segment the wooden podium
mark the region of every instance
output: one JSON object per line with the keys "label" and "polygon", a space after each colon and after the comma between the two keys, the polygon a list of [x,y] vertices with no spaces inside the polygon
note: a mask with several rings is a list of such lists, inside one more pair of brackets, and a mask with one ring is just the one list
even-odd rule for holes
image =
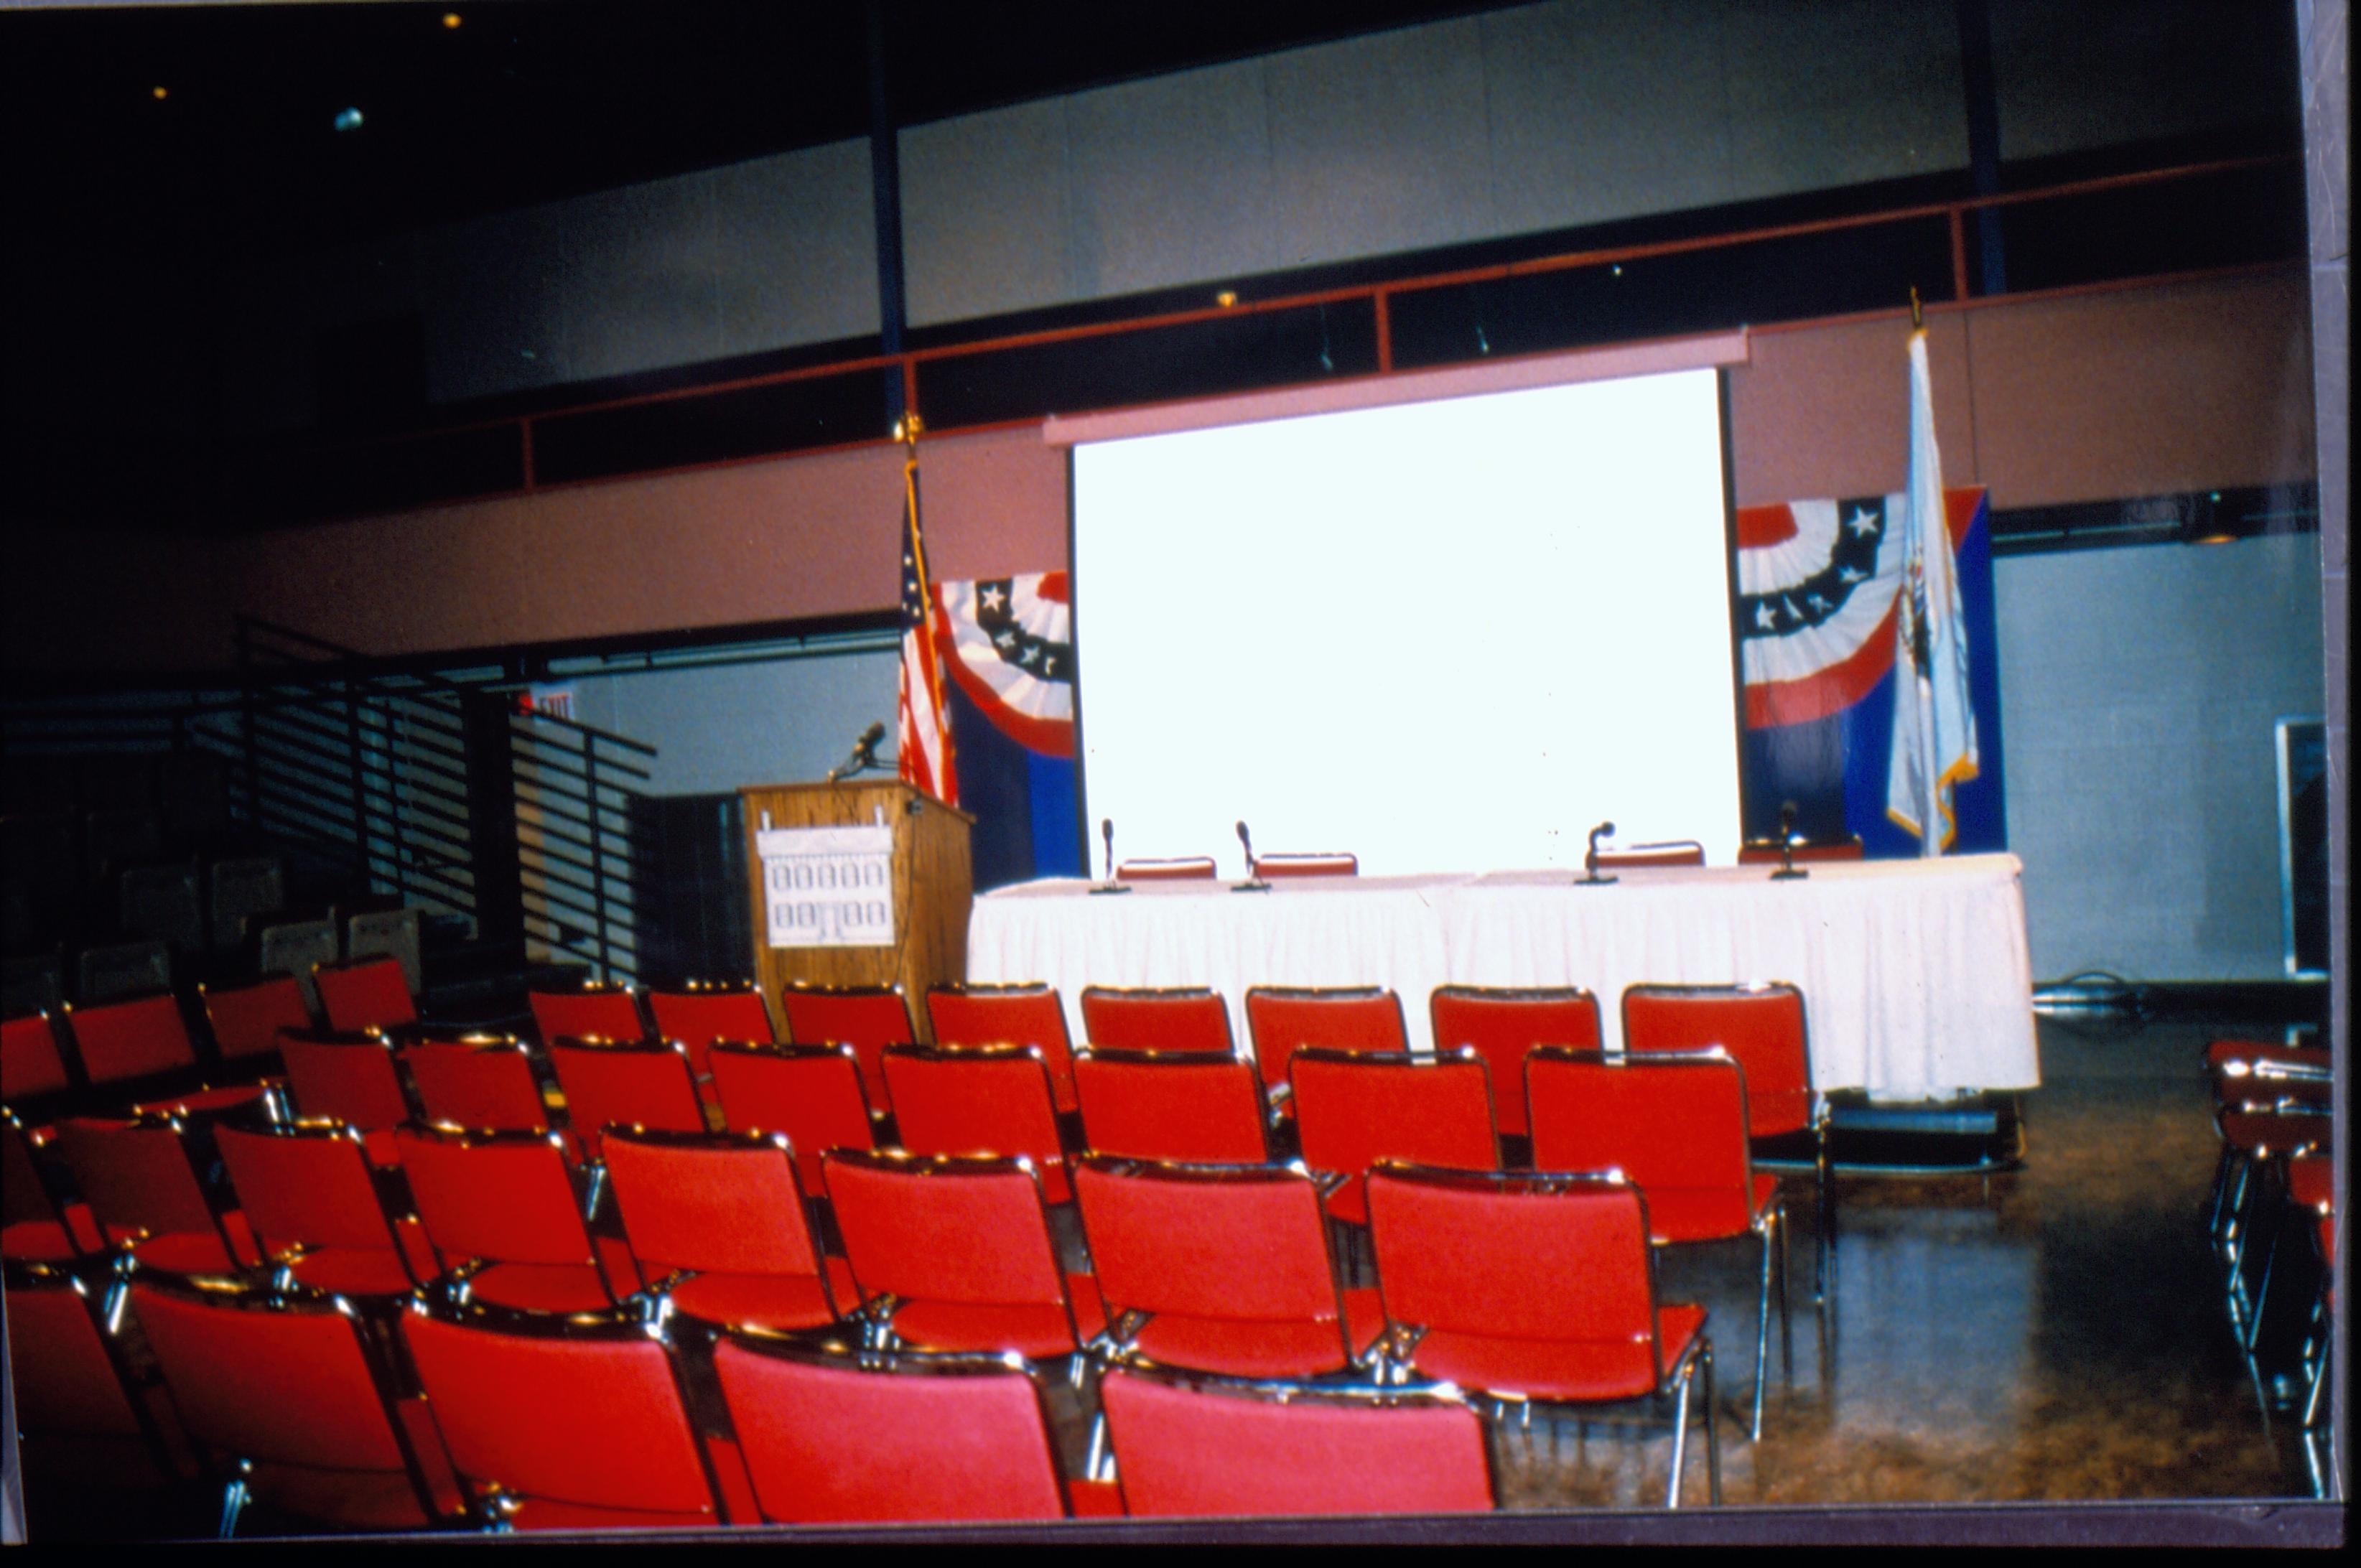
{"label": "wooden podium", "polygon": [[898,780],[745,787],[742,791],[755,978],[773,1000],[794,981],[832,985],[902,985],[919,1036],[932,1043],[924,996],[929,985],[964,981],[972,883],[970,836],[973,817]]}

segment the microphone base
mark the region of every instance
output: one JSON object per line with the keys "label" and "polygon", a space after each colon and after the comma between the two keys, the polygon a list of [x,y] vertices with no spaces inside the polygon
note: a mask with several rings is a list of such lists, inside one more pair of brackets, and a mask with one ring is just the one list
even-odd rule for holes
{"label": "microphone base", "polygon": [[1769,879],[1775,881],[1805,879],[1810,874],[1807,870],[1793,867],[1786,867],[1771,872]]}
{"label": "microphone base", "polygon": [[1616,883],[1620,879],[1615,875],[1599,875],[1594,872],[1574,880],[1571,885],[1579,886],[1599,886]]}
{"label": "microphone base", "polygon": [[1260,880],[1251,880],[1231,885],[1230,891],[1234,893],[1266,893],[1272,890],[1273,884],[1268,881]]}
{"label": "microphone base", "polygon": [[1092,885],[1088,892],[1093,895],[1128,894],[1134,891],[1130,885],[1118,883],[1106,883]]}

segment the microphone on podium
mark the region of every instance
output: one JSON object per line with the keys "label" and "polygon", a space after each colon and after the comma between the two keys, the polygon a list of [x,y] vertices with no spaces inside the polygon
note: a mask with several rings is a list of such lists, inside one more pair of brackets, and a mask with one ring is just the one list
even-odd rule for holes
{"label": "microphone on podium", "polygon": [[1249,892],[1268,891],[1272,884],[1256,875],[1254,854],[1247,825],[1241,819],[1235,823],[1235,831],[1245,853],[1247,875],[1246,880],[1233,886],[1233,892]]}
{"label": "microphone on podium", "polygon": [[1780,868],[1771,873],[1771,880],[1790,880],[1808,877],[1808,872],[1794,865],[1793,851],[1796,837],[1795,826],[1798,811],[1796,804],[1792,800],[1782,803],[1779,815],[1779,832],[1782,861]]}
{"label": "microphone on podium", "polygon": [[846,777],[881,766],[875,755],[875,748],[885,735],[886,726],[880,721],[873,723],[857,740],[852,751],[844,763],[829,773],[826,781],[832,784]]}
{"label": "microphone on podium", "polygon": [[1117,880],[1115,861],[1113,852],[1113,826],[1111,817],[1103,817],[1101,828],[1105,864],[1106,881],[1093,886],[1090,891],[1094,894],[1128,894],[1132,888]]}
{"label": "microphone on podium", "polygon": [[1577,880],[1575,885],[1602,885],[1615,883],[1619,879],[1612,875],[1601,875],[1598,872],[1599,843],[1602,839],[1614,834],[1616,828],[1613,821],[1608,820],[1598,824],[1590,830],[1584,861],[1586,875]]}

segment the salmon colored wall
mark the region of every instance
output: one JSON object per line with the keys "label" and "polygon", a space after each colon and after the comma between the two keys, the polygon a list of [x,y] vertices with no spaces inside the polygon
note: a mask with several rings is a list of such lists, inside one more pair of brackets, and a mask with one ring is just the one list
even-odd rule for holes
{"label": "salmon colored wall", "polygon": [[[884,609],[896,598],[900,455],[880,447],[587,485],[207,543],[26,532],[8,546],[6,660],[13,669],[73,671],[207,669],[229,663],[231,614],[240,610],[379,655],[604,638]],[[1995,507],[2009,508],[2310,478],[2313,446],[2305,277],[2290,271],[1993,303],[1929,316],[1938,426],[1949,484],[1990,486]],[[1736,498],[1741,505],[1899,489],[1906,458],[1905,319],[1895,316],[1752,333],[1749,364],[1730,370]],[[926,441],[921,491],[934,574],[947,580],[1061,566],[1067,542],[1066,455],[1032,428]]]}

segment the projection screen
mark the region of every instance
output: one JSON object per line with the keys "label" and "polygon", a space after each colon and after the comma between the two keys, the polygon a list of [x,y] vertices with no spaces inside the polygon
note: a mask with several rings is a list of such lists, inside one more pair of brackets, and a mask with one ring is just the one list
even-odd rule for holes
{"label": "projection screen", "polygon": [[1727,864],[1740,838],[1737,721],[1729,597],[1729,542],[1718,373],[1707,368],[1086,444],[1073,449],[1073,586],[1084,796],[1093,852],[1101,818],[1113,818],[1118,856],[1216,854],[1226,871],[1244,870],[1234,824],[1246,821],[1257,850],[1353,850],[1367,875],[1580,865],[1588,828],[1611,818],[1620,842],[1692,838]]}

